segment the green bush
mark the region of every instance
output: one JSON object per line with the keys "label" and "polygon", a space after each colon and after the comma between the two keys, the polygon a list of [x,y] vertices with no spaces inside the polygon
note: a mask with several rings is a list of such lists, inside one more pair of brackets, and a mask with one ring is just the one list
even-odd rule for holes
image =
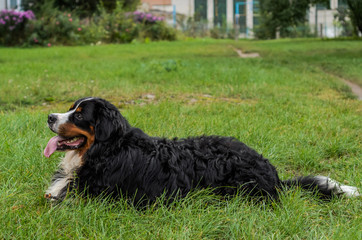
{"label": "green bush", "polygon": [[101,14],[93,19],[93,25],[91,25],[93,28],[99,26],[103,27],[103,35],[99,40],[110,43],[127,43],[131,41],[138,36],[138,31],[137,24],[133,20],[133,19],[130,15],[125,13],[119,5],[113,12],[109,13],[104,9],[101,10]]}
{"label": "green bush", "polygon": [[93,18],[93,23],[89,25],[89,30],[85,33],[92,32],[99,32],[99,27],[103,28],[103,35],[97,40],[109,43],[127,43],[132,41],[135,39],[145,40],[147,39],[156,41],[159,40],[176,40],[176,31],[167,25],[163,20],[163,18],[155,16],[149,13],[145,13],[136,11],[131,13],[122,11],[122,8],[116,8],[112,13],[102,10],[100,15]]}
{"label": "green bush", "polygon": [[140,30],[140,36],[145,39],[148,38],[152,40],[175,40],[176,38],[176,31],[172,28],[166,25],[166,23],[162,21],[159,21],[152,24],[142,24],[139,26]]}
{"label": "green bush", "polygon": [[68,45],[75,45],[81,43],[83,38],[81,37],[84,31],[85,31],[85,27],[81,25],[78,17],[66,12],[61,12],[57,10],[53,10],[52,14],[46,14],[39,18],[35,21],[29,22],[26,29],[27,41],[27,45],[33,45],[50,46],[55,44]]}
{"label": "green bush", "polygon": [[71,45],[94,44],[99,42],[112,43],[128,43],[136,39],[143,41],[156,40],[176,40],[176,31],[165,23],[162,18],[153,15],[149,13],[135,12],[124,12],[120,4],[111,12],[106,11],[102,6],[99,10],[100,14],[95,16],[81,19],[76,14],[68,12],[61,12],[60,10],[52,8],[50,4],[43,7],[39,14],[38,18],[31,21],[22,20],[22,23],[15,26],[14,28],[8,20],[13,18],[4,14],[4,20],[0,17],[0,33],[4,32],[0,38],[0,45],[19,45],[32,46],[37,45],[42,46],[63,45]]}
{"label": "green bush", "polygon": [[139,35],[138,37],[142,39],[159,40],[175,40],[176,38],[176,31],[172,28],[168,26],[167,25],[163,20],[164,20],[164,18],[153,15],[150,13],[144,13],[142,12],[136,11],[132,13],[133,19],[133,21],[137,23],[137,27],[139,31]]}

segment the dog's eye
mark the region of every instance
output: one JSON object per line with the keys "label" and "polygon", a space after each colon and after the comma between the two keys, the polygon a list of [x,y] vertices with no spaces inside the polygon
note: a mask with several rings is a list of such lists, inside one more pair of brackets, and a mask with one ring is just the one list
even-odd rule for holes
{"label": "dog's eye", "polygon": [[77,120],[83,120],[83,115],[80,113],[75,113],[74,116]]}

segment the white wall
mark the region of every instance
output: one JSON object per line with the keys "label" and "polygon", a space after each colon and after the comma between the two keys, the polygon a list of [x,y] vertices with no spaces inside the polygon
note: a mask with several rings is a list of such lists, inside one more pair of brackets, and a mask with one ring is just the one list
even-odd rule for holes
{"label": "white wall", "polygon": [[153,7],[151,8],[167,12],[173,12],[173,7],[175,4],[176,8],[176,11],[177,13],[185,15],[189,17],[194,15],[194,0],[172,0],[171,5],[153,5]]}
{"label": "white wall", "polygon": [[246,26],[248,31],[247,32],[247,36],[245,37],[252,37],[253,35],[253,31],[252,33],[253,27],[253,0],[247,0],[247,4],[246,9],[247,9],[246,18]]}
{"label": "white wall", "polygon": [[[320,34],[320,30],[322,30],[322,34],[325,37],[336,37],[337,33],[336,34],[334,23],[333,25],[334,19],[334,14],[338,12],[335,10],[321,10],[323,11],[318,11],[318,20],[317,18],[318,30]],[[321,24],[322,25],[322,29],[321,28]]]}
{"label": "white wall", "polygon": [[330,0],[330,8],[332,9],[336,9],[338,6],[338,0]]}
{"label": "white wall", "polygon": [[[10,9],[11,9],[11,1],[9,0],[0,0],[0,10],[7,9],[5,8]],[[21,8],[21,0],[16,0],[16,4],[17,6],[16,10],[20,10]]]}
{"label": "white wall", "polygon": [[[194,15],[195,8],[194,4],[195,0],[172,0],[172,5],[176,5],[176,12],[182,14],[186,15],[188,17],[193,17]],[[234,20],[234,15],[233,0],[227,0],[226,3],[226,12],[226,18],[228,26],[232,28]],[[207,0],[207,19],[209,23],[210,27],[214,26],[213,25],[214,19],[214,1],[212,0]],[[169,7],[170,11],[172,11],[172,6]],[[162,10],[161,6],[160,8],[156,8]]]}
{"label": "white wall", "polygon": [[331,9],[330,10],[324,9],[326,10],[317,10],[316,12],[316,8],[315,6],[311,6],[309,10],[309,16],[308,21],[312,32],[316,32],[315,31],[317,27],[317,30],[318,36],[329,37],[329,38],[341,36],[342,28],[335,25],[334,15],[338,12],[335,10],[338,6],[338,0],[331,0],[330,5]]}
{"label": "white wall", "polygon": [[214,0],[207,0],[207,19],[209,28],[212,28],[214,24]]}
{"label": "white wall", "polygon": [[176,7],[176,12],[182,14],[186,15],[186,16],[190,17],[194,15],[194,0],[172,0],[172,5],[175,5]]}
{"label": "white wall", "polygon": [[[171,5],[154,5],[153,4],[152,9],[156,10],[154,9],[167,12],[172,12],[173,10],[173,6]],[[148,11],[148,9],[145,10]]]}
{"label": "white wall", "polygon": [[[173,6],[175,6],[177,14],[182,14],[188,17],[193,17],[195,9],[195,0],[172,0],[170,5],[153,5],[153,9],[158,9],[156,10],[164,11],[169,13],[173,12]],[[253,9],[252,0],[247,0],[247,11],[246,15],[247,15],[246,23],[248,30],[247,36],[244,32],[245,37],[253,37],[253,34],[252,30],[254,26],[253,23]],[[234,20],[234,11],[233,0],[226,0],[226,19],[228,28],[233,28]],[[207,0],[207,13],[208,27],[213,29],[214,19],[214,0]]]}
{"label": "white wall", "polygon": [[7,0],[0,0],[0,10],[6,9],[5,8],[6,6],[5,1]]}
{"label": "white wall", "polygon": [[227,25],[229,28],[233,27],[234,19],[234,13],[233,0],[227,0],[226,3],[226,17]]}

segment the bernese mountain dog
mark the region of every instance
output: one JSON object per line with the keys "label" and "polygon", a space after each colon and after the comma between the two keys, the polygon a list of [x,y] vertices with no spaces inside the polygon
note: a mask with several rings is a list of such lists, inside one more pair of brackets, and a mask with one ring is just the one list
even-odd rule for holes
{"label": "bernese mountain dog", "polygon": [[240,193],[274,199],[278,199],[278,192],[288,186],[299,186],[305,189],[319,191],[321,196],[328,197],[343,195],[350,197],[359,195],[357,188],[341,184],[325,176],[313,176],[299,177],[284,181],[280,180],[274,166],[260,154],[233,137],[209,136],[192,137],[181,139],[171,139],[155,137],[151,137],[138,128],[132,127],[115,106],[103,99],[90,97],[77,100],[66,113],[56,113],[48,115],[48,127],[58,135],[50,139],[44,151],[44,156],[49,157],[56,151],[66,151],[65,157],[61,161],[59,169],[54,175],[50,186],[45,193],[45,197],[55,201],[64,199],[69,193],[76,192],[90,196],[128,197],[136,203],[143,201],[151,202],[163,194],[172,200],[175,196],[184,197],[192,190],[199,188],[211,188],[216,194],[229,195]]}

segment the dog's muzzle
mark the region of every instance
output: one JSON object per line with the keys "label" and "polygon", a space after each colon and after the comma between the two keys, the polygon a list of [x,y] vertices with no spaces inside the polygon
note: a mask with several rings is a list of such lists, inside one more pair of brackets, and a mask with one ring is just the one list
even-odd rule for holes
{"label": "dog's muzzle", "polygon": [[48,124],[50,125],[54,124],[57,120],[57,117],[53,114],[49,114],[48,117]]}
{"label": "dog's muzzle", "polygon": [[54,128],[55,123],[57,122],[58,118],[55,114],[49,114],[48,116],[48,120],[47,122],[49,127],[52,131],[56,130]]}

